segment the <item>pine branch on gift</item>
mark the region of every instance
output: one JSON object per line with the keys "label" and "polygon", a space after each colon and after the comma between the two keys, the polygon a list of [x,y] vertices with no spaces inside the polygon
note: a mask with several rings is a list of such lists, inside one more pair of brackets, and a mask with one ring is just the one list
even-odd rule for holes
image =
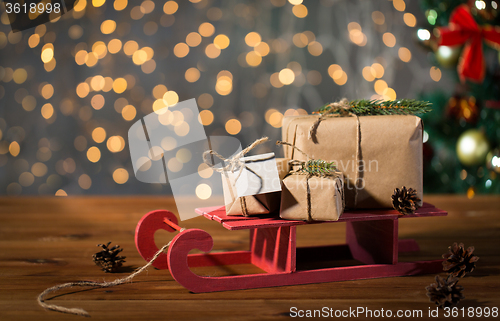
{"label": "pine branch on gift", "polygon": [[466,251],[463,243],[458,244],[455,242],[449,249],[448,253],[442,255],[442,257],[446,259],[443,263],[443,270],[447,272],[451,275],[455,277],[464,277],[468,273],[474,271],[476,263],[480,259],[473,254],[474,248],[473,246],[469,247]]}
{"label": "pine branch on gift", "polygon": [[437,275],[435,278],[436,282],[426,287],[427,292],[426,294],[429,298],[431,302],[433,302],[437,305],[442,308],[457,305],[460,300],[465,298],[462,293],[463,289],[463,286],[457,285],[459,278],[450,275],[445,279]]}
{"label": "pine branch on gift", "polygon": [[[426,101],[421,101],[412,99],[390,100],[385,101],[379,100],[367,100],[364,99],[360,100],[356,100],[350,101],[348,111],[358,116],[377,115],[410,115],[423,114],[432,111],[431,106],[433,105]],[[326,104],[315,113],[321,114],[325,113],[334,114],[342,114],[343,111],[339,109],[333,110],[331,104]]]}
{"label": "pine branch on gift", "polygon": [[101,268],[104,272],[111,273],[115,272],[121,267],[123,262],[125,262],[125,256],[117,256],[123,250],[118,244],[109,249],[110,241],[106,244],[98,244],[97,246],[103,247],[101,251],[93,255],[93,260],[95,264]]}
{"label": "pine branch on gift", "polygon": [[311,175],[324,176],[332,175],[336,170],[335,162],[329,162],[319,159],[313,159],[315,160],[310,160],[306,162],[303,166],[300,171]]}

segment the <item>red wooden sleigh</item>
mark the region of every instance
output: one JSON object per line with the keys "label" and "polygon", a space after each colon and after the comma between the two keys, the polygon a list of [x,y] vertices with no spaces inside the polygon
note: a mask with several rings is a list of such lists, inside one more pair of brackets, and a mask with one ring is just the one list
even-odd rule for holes
{"label": "red wooden sleigh", "polygon": [[[213,238],[206,232],[199,229],[183,230],[173,238],[167,253],[161,254],[153,264],[156,268],[169,270],[175,280],[190,291],[197,293],[304,284],[434,273],[442,270],[442,260],[406,262],[398,262],[398,252],[419,251],[418,244],[413,240],[398,240],[398,219],[431,216],[444,216],[448,213],[436,208],[432,205],[425,203],[415,214],[402,216],[393,210],[378,210],[345,212],[337,222],[308,222],[284,220],[276,217],[257,217],[226,216],[224,207],[206,208],[195,209],[197,213],[222,224],[228,230],[250,229],[250,247],[248,251],[241,251],[208,253],[213,248]],[[143,258],[149,261],[158,250],[154,240],[154,234],[159,228],[171,232],[180,229],[175,215],[169,211],[157,210],[146,214],[138,223],[135,235],[136,247]],[[346,244],[341,245],[301,248],[296,248],[296,225],[336,223],[346,222]],[[327,253],[347,253],[351,254],[352,258],[364,264],[360,265],[316,269],[308,270],[297,270],[296,259],[298,252],[314,256],[323,256]],[[206,277],[197,275],[191,271],[189,267],[197,267],[236,264],[252,264],[268,273],[215,277]],[[192,249],[199,249],[206,254],[188,254]]]}

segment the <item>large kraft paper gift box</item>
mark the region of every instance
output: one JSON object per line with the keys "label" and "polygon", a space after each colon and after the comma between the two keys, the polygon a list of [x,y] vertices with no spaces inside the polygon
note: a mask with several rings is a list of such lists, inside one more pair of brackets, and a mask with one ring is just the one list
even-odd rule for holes
{"label": "large kraft paper gift box", "polygon": [[[422,139],[422,122],[419,117],[410,115],[347,116],[341,117],[327,117],[321,120],[315,131],[316,144],[309,135],[311,127],[318,119],[320,115],[309,115],[305,116],[287,116],[283,118],[282,135],[283,140],[298,147],[313,159],[319,159],[336,162],[338,170],[344,174],[345,187],[346,208],[392,208],[391,197],[395,188],[406,187],[416,189],[418,193],[418,198],[422,199],[423,180]],[[291,159],[306,160],[305,156],[288,146],[284,146],[284,157]]]}

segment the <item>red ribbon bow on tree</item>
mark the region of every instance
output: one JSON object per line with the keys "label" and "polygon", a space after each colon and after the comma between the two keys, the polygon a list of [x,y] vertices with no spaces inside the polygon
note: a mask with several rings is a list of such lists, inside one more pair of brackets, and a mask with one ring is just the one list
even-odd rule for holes
{"label": "red ribbon bow on tree", "polygon": [[485,75],[485,64],[483,55],[482,38],[488,44],[496,49],[500,49],[500,28],[489,25],[483,26],[479,26],[471,14],[468,5],[460,5],[451,14],[449,26],[438,28],[440,35],[438,45],[452,46],[466,43],[458,64],[458,72],[462,82],[466,79],[477,82],[482,82]]}

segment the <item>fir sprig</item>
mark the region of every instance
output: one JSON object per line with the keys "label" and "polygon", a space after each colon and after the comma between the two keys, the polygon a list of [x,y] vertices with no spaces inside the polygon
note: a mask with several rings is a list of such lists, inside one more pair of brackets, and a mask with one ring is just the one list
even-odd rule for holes
{"label": "fir sprig", "polygon": [[324,176],[331,175],[336,171],[336,167],[335,162],[329,162],[319,159],[315,159],[313,160],[309,160],[304,164],[300,170],[302,172],[318,176]]}
{"label": "fir sprig", "polygon": [[[432,104],[430,102],[411,99],[391,100],[384,101],[380,100],[370,100],[363,99],[359,100],[354,100],[349,102],[350,108],[347,110],[358,116],[375,115],[412,115],[430,112]],[[346,112],[331,106],[331,104],[326,104],[315,113],[323,114],[325,113],[332,114],[341,114]]]}

